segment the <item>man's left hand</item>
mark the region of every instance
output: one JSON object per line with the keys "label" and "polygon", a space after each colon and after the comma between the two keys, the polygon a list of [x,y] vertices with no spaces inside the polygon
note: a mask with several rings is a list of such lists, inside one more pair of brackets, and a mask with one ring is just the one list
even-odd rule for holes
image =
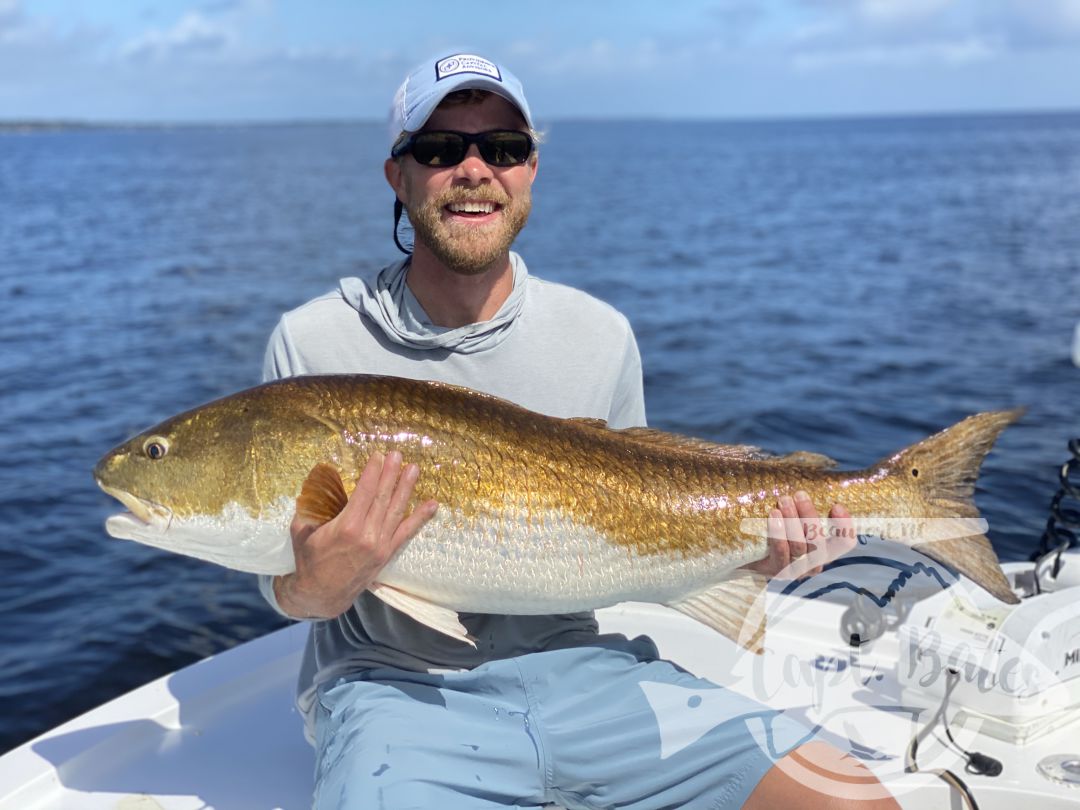
{"label": "man's left hand", "polygon": [[770,577],[793,579],[811,576],[821,572],[824,565],[855,547],[857,537],[850,513],[840,504],[833,505],[826,520],[822,521],[807,493],[799,490],[794,497],[783,495],[768,517],[768,556],[742,567]]}

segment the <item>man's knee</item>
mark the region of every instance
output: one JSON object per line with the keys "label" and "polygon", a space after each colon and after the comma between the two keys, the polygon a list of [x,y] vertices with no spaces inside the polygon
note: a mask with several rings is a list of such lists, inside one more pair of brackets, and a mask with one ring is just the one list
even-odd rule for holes
{"label": "man's knee", "polygon": [[801,746],[788,754],[776,763],[761,780],[744,805],[744,810],[756,810],[781,806],[796,806],[818,810],[899,810],[899,805],[889,792],[865,765],[831,745],[821,742],[812,742]]}

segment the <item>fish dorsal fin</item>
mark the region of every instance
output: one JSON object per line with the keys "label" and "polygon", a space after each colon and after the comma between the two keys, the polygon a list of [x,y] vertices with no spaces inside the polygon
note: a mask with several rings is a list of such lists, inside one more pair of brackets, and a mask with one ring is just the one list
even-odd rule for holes
{"label": "fish dorsal fin", "polygon": [[475,648],[476,642],[461,623],[456,612],[448,608],[438,605],[415,594],[381,583],[377,582],[368,587],[371,593],[392,607],[406,614],[419,623]]}
{"label": "fish dorsal fin", "polygon": [[606,430],[609,426],[605,420],[597,418],[581,417],[574,417],[566,420],[568,422],[582,425],[593,428]]}
{"label": "fish dorsal fin", "polygon": [[764,652],[762,644],[766,628],[765,601],[767,582],[766,577],[746,571],[739,570],[732,577],[713,586],[705,591],[667,605],[705,624],[746,649],[757,654]]}
{"label": "fish dorsal fin", "polygon": [[747,460],[760,461],[776,457],[756,446],[721,444],[697,438],[645,427],[630,427],[615,432],[641,443],[656,447],[691,452],[736,460]]}
{"label": "fish dorsal fin", "polygon": [[[696,453],[729,460],[792,464],[820,469],[828,469],[836,466],[837,462],[827,456],[805,451],[799,451],[784,455],[778,455],[752,445],[721,444],[647,427],[633,427],[614,431],[618,434],[653,447]],[[574,420],[594,422],[603,427],[604,423],[600,420]]]}
{"label": "fish dorsal fin", "polygon": [[825,455],[808,451],[796,451],[782,456],[777,456],[771,459],[767,459],[778,463],[795,464],[807,467],[823,470],[832,469],[838,466],[838,462],[830,457]]}
{"label": "fish dorsal fin", "polygon": [[311,471],[303,483],[296,505],[297,516],[320,525],[328,522],[338,515],[344,508],[348,499],[340,474],[333,466],[327,463],[319,463]]}

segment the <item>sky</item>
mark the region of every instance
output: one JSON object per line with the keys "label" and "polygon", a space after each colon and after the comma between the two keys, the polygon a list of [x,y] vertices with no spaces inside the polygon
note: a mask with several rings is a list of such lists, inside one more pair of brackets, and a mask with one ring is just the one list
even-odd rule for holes
{"label": "sky", "polygon": [[384,120],[395,88],[409,68],[429,57],[472,51],[503,62],[522,79],[537,120],[614,117],[696,119],[1080,109],[1080,0],[559,0],[456,2],[419,0],[0,0],[0,120],[53,119],[100,121]]}

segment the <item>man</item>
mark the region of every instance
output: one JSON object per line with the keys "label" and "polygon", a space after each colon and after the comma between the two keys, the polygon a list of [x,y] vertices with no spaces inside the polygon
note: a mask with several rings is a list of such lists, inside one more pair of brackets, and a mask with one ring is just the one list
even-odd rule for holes
{"label": "man", "polygon": [[[462,615],[476,648],[451,640],[389,607],[365,590],[391,556],[433,516],[439,505],[429,501],[408,509],[419,470],[395,453],[370,458],[343,513],[322,527],[293,522],[296,573],[259,581],[267,600],[284,615],[313,620],[300,676],[299,703],[317,748],[316,808],[540,806],[554,801],[569,807],[765,807],[798,799],[809,807],[835,807],[830,798],[803,789],[775,765],[803,730],[735,693],[725,693],[731,716],[695,743],[661,763],[657,725],[640,686],[641,681],[716,689],[658,658],[651,640],[598,635],[592,614],[552,616]],[[283,316],[269,343],[264,371],[267,378],[310,373],[368,372],[451,382],[494,394],[550,415],[601,418],[615,428],[645,424],[640,359],[632,332],[624,316],[582,292],[538,280],[509,248],[528,217],[538,162],[532,118],[520,83],[507,69],[476,55],[459,54],[419,66],[400,86],[391,115],[393,144],[384,175],[416,231],[413,255],[365,279],[344,279],[339,289]],[[817,519],[809,500],[784,498],[772,515],[775,533],[768,558],[752,567],[773,574],[808,548],[799,519]],[[763,718],[779,750],[769,754],[750,736],[743,718],[751,713]],[[837,751],[811,742],[789,755],[817,761],[838,758]],[[793,517],[790,538],[775,523]]]}

